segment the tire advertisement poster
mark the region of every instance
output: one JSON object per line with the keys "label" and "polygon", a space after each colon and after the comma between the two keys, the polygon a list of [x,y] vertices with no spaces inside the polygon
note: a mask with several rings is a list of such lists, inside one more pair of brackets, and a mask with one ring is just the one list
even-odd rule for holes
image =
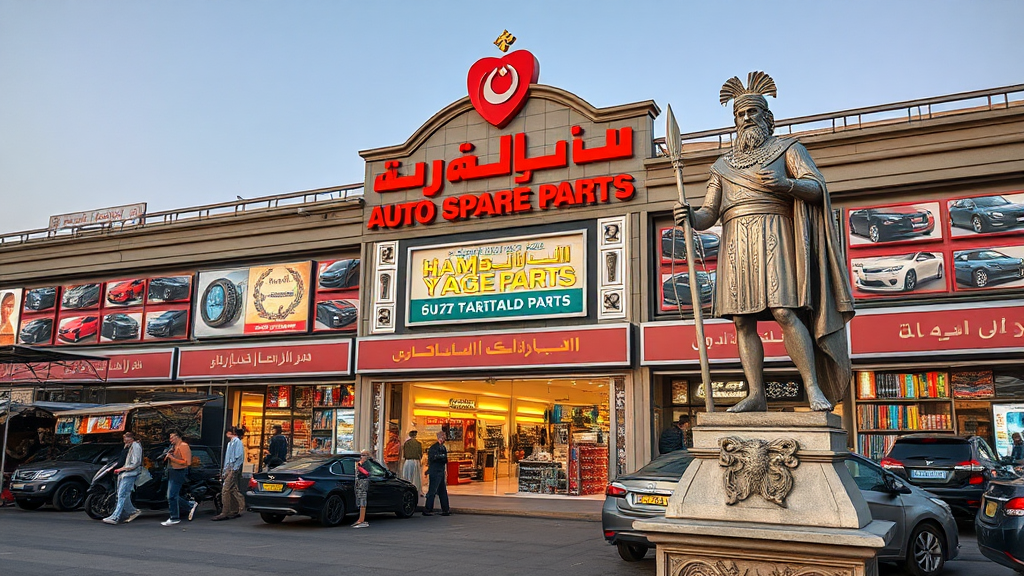
{"label": "tire advertisement poster", "polygon": [[194,315],[194,335],[198,338],[209,338],[250,335],[308,332],[311,289],[310,281],[312,262],[301,262],[199,272],[196,309]]}

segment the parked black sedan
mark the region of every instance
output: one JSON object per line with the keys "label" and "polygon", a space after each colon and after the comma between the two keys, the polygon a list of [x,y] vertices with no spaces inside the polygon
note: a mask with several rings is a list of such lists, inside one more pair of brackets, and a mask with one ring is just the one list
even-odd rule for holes
{"label": "parked black sedan", "polygon": [[1002,467],[995,453],[983,438],[976,436],[965,438],[939,434],[921,433],[900,437],[879,464],[886,469],[912,484],[927,490],[948,504],[957,518],[964,520],[973,518],[981,503],[981,498],[990,480],[1002,478],[1005,474],[999,471]]}
{"label": "parked black sedan", "polygon": [[23,325],[19,334],[19,339],[22,344],[32,344],[49,342],[52,337],[53,319],[49,318],[31,320]]}
{"label": "parked black sedan", "polygon": [[984,495],[982,504],[975,519],[975,526],[978,546],[983,555],[994,562],[1011,568],[1024,574],[1024,480],[1012,480],[1010,481],[992,481]]}
{"label": "parked black sedan", "polygon": [[[346,515],[357,512],[354,490],[355,464],[360,457],[358,453],[345,453],[340,455],[313,455],[289,461],[266,472],[258,473],[251,478],[245,497],[247,509],[259,513],[264,522],[274,524],[282,522],[287,516],[296,515],[308,516],[317,519],[325,526],[335,526],[342,523]],[[371,475],[367,506],[367,513],[394,512],[398,517],[407,518],[414,514],[419,499],[414,484],[400,478],[372,459],[368,462]]]}
{"label": "parked black sedan", "polygon": [[133,318],[126,314],[109,314],[104,316],[101,328],[101,337],[112,340],[121,340],[134,339],[139,336],[139,323]]}
{"label": "parked black sedan", "polygon": [[984,197],[959,199],[951,203],[949,207],[949,216],[951,225],[956,227],[969,229],[976,233],[989,232],[1012,229],[1019,226],[1024,226],[1024,204],[1014,204],[1002,196],[997,195]]}

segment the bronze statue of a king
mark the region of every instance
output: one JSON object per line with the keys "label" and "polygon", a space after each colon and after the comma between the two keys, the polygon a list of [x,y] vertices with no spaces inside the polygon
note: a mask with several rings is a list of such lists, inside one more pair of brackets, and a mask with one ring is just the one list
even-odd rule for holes
{"label": "bronze statue of a king", "polygon": [[737,136],[730,151],[719,158],[712,167],[704,203],[697,211],[678,203],[673,214],[678,226],[688,215],[695,230],[705,230],[721,220],[723,229],[718,258],[714,315],[734,320],[740,359],[750,390],[748,397],[730,409],[731,413],[767,410],[763,376],[764,349],[757,330],[758,320],[776,320],[783,330],[785,347],[802,377],[811,409],[826,412],[843,397],[852,377],[845,325],[854,316],[854,306],[825,181],[805,148],[794,139],[774,137],[774,119],[765,97],[778,94],[774,80],[764,72],[751,72],[746,88],[736,76],[724,83],[719,99],[724,106],[732,99]]}

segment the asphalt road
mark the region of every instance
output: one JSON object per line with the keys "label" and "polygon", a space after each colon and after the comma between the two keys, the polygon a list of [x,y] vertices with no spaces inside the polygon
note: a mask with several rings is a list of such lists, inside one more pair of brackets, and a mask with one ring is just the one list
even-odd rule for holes
{"label": "asphalt road", "polygon": [[[650,558],[636,564],[621,561],[614,548],[603,543],[599,523],[476,515],[433,516],[401,520],[391,516],[371,517],[369,529],[325,528],[310,520],[292,518],[280,525],[265,525],[253,513],[228,522],[209,522],[213,511],[201,509],[193,522],[171,527],[160,526],[164,513],[148,512],[131,524],[112,527],[90,519],[82,512],[62,513],[47,509],[31,512],[8,508],[0,509],[0,573],[4,576],[31,576],[139,574],[207,575],[228,576],[327,574],[333,573],[482,574],[489,576],[554,574],[565,576],[604,574],[654,576],[656,563]],[[985,560],[978,552],[972,536],[963,535],[961,558],[946,565],[948,576],[986,575],[1010,576],[1015,573]],[[882,574],[888,576],[903,574],[899,570],[883,567]]]}

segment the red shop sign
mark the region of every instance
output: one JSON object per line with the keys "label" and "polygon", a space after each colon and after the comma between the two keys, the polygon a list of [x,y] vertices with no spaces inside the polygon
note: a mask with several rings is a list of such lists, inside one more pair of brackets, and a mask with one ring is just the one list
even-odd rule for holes
{"label": "red shop sign", "polygon": [[25,382],[41,380],[67,382],[94,383],[126,381],[172,381],[175,349],[152,350],[126,353],[110,353],[98,350],[90,350],[88,354],[107,357],[109,361],[85,360],[57,363],[35,363],[30,366],[20,365],[10,365],[0,376],[0,381],[18,381]]}
{"label": "red shop sign", "polygon": [[482,370],[518,368],[530,368],[614,366],[630,366],[630,324],[612,326],[588,326],[534,330],[526,332],[483,332],[433,335],[428,337],[407,337],[403,336],[360,339],[357,344],[356,373],[388,373],[445,370]]}
{"label": "red shop sign", "polygon": [[1002,302],[961,304],[957,306],[943,305],[867,310],[859,311],[850,324],[851,352],[853,357],[876,357],[918,355],[940,353],[987,353],[1003,351],[1024,351],[1024,301],[1000,301]]}
{"label": "red shop sign", "polygon": [[351,339],[334,339],[313,342],[302,341],[180,348],[178,375],[179,380],[300,376],[342,376],[351,374]]}
{"label": "red shop sign", "polygon": [[[689,321],[644,323],[641,328],[641,365],[696,364],[700,362],[694,322]],[[705,320],[704,331],[709,361],[714,362],[739,362],[735,325],[730,320]],[[758,332],[763,342],[766,361],[789,360],[784,344],[781,327],[774,321],[758,322]]]}

